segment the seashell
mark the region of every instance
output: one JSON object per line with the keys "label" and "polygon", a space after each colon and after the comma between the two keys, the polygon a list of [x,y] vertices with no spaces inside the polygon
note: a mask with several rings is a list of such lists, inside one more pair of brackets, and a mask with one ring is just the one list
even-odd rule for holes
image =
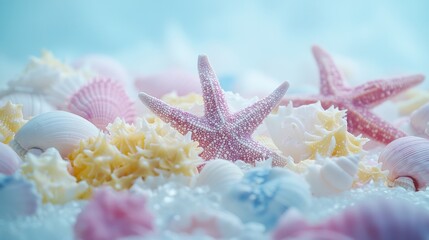
{"label": "seashell", "polygon": [[80,89],[89,83],[89,77],[85,76],[81,74],[77,74],[63,79],[64,80],[54,83],[46,96],[47,101],[57,108],[61,110],[65,110],[70,99],[73,95],[75,93]]}
{"label": "seashell", "polygon": [[168,228],[175,232],[181,233],[190,236],[201,236],[202,232],[205,236],[209,236],[215,239],[239,239],[239,237],[245,229],[240,219],[236,216],[229,212],[220,210],[205,209],[201,209],[195,210],[195,208],[192,212],[184,214],[179,218],[173,219]]}
{"label": "seashell", "polygon": [[160,98],[167,93],[171,92],[171,89],[175,89],[176,93],[181,96],[182,95],[186,95],[193,92],[196,93],[201,93],[200,83],[198,78],[192,74],[179,69],[171,69],[165,72],[150,76],[139,76],[135,79],[134,84],[136,88],[139,92],[143,91],[155,97]]}
{"label": "seashell", "polygon": [[410,124],[412,128],[419,136],[423,136],[429,139],[429,135],[425,132],[428,130],[429,118],[429,103],[424,105],[412,113],[410,117]]}
{"label": "seashell", "polygon": [[14,218],[20,216],[26,216],[34,214],[36,211],[40,202],[40,198],[37,195],[33,185],[29,182],[23,179],[18,178],[15,176],[5,176],[0,174],[0,219],[7,219]]}
{"label": "seashell", "polygon": [[55,109],[51,104],[47,102],[43,96],[39,94],[19,92],[15,92],[4,96],[0,99],[0,105],[5,104],[8,100],[15,104],[23,104],[23,110],[22,110],[24,118],[27,119],[38,115],[45,112],[54,111]]}
{"label": "seashell", "polygon": [[39,156],[36,156],[32,154],[27,154],[25,157],[21,167],[21,173],[25,178],[34,183],[36,188],[42,197],[43,203],[63,204],[84,197],[88,190],[88,184],[83,181],[76,183],[76,179],[68,171],[68,162],[63,160],[58,151],[54,148],[49,148]]}
{"label": "seashell", "polygon": [[75,74],[75,70],[69,66],[56,59],[51,52],[43,51],[41,58],[32,57],[24,70],[19,77],[13,80],[8,82],[9,88],[20,91],[28,91],[34,93],[46,93],[54,83],[60,81],[65,77]]}
{"label": "seashell", "polygon": [[345,156],[359,153],[363,151],[363,146],[368,140],[359,136],[355,136],[347,131],[347,122],[345,118],[346,114],[345,111],[332,107],[326,110],[322,107],[320,102],[315,103],[294,108],[291,103],[285,107],[281,106],[276,114],[270,114],[266,120],[266,126],[271,137],[275,145],[282,151],[283,155],[292,157],[296,163],[306,159],[313,159],[318,155],[329,157]]}
{"label": "seashell", "polygon": [[20,105],[12,104],[9,100],[4,106],[0,107],[0,142],[4,143],[8,143],[14,138],[17,131],[24,125],[26,121],[23,118],[22,109],[22,105]]}
{"label": "seashell", "polygon": [[95,192],[94,196],[77,217],[76,223],[74,227],[74,232],[77,239],[84,240],[122,239],[128,236],[136,236],[143,237],[154,231],[155,227],[155,220],[153,214],[148,211],[147,204],[147,198],[143,195],[134,195],[127,191],[117,192],[107,188],[103,188]]}
{"label": "seashell", "polygon": [[307,222],[302,216],[297,216],[297,213],[292,214],[286,213],[279,222],[279,224],[274,231],[273,239],[277,240],[284,239],[300,239],[299,237],[311,232],[316,232],[327,231],[332,233],[336,233],[354,240],[360,240],[375,239],[379,240],[402,239],[426,239],[429,234],[429,212],[411,204],[411,203],[394,199],[371,198],[354,206],[350,207],[339,214],[319,223],[312,225]]}
{"label": "seashell", "polygon": [[238,166],[231,162],[226,160],[220,159],[211,160],[206,162],[203,168],[198,176],[196,180],[195,187],[208,186],[212,191],[219,192],[223,192],[227,190],[229,186],[241,180],[244,174],[242,170]]}
{"label": "seashell", "polygon": [[107,77],[115,81],[125,82],[129,80],[130,78],[126,69],[118,62],[114,59],[107,56],[99,55],[88,55],[80,58],[74,61],[72,65],[77,69],[82,70],[88,70],[95,73],[98,76]]}
{"label": "seashell", "polygon": [[[409,189],[416,190],[423,190],[428,186],[429,182],[429,140],[423,138],[412,136],[406,136],[408,137],[399,138],[387,145],[380,155],[378,161],[382,163],[382,170],[389,170],[388,181],[390,181],[389,185],[394,186],[403,186]],[[404,178],[410,178],[407,180]]]}
{"label": "seashell", "polygon": [[78,90],[71,98],[66,109],[71,112],[80,116],[88,120],[101,129],[104,130],[108,124],[113,122],[118,117],[123,118],[125,121],[130,123],[134,121],[136,116],[136,109],[124,90],[121,84],[107,79],[97,79]]}
{"label": "seashell", "polygon": [[34,154],[39,155],[47,149],[53,147],[57,149],[64,159],[71,151],[79,146],[79,142],[90,137],[98,135],[99,131],[93,124],[79,116],[74,114],[62,111],[54,111],[41,114],[31,119],[17,132],[14,140],[9,145],[22,157],[29,152]]}
{"label": "seashell", "polygon": [[224,195],[222,200],[225,208],[238,216],[244,222],[258,222],[270,228],[274,225],[282,214],[292,207],[302,210],[306,209],[310,205],[311,197],[309,186],[302,177],[286,169],[278,168],[254,168],[246,173],[241,181],[232,185]]}
{"label": "seashell", "polygon": [[359,155],[352,155],[348,156],[324,159],[320,157],[316,160],[316,163],[308,168],[308,171],[305,175],[305,180],[309,183],[311,190],[312,194],[316,196],[324,196],[341,192],[347,190],[351,188],[356,175],[358,171],[358,166],[361,156]]}
{"label": "seashell", "polygon": [[12,148],[0,142],[0,174],[9,175],[13,175],[19,168],[21,163],[21,159],[20,158]]}

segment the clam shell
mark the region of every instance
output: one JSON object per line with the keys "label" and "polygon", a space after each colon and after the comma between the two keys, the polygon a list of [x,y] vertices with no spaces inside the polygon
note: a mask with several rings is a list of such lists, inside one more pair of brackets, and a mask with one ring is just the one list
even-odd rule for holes
{"label": "clam shell", "polygon": [[427,135],[426,130],[428,129],[429,117],[429,103],[424,105],[412,113],[410,117],[410,124],[413,130],[418,134],[425,137],[429,138],[429,135]]}
{"label": "clam shell", "polygon": [[22,157],[29,152],[39,155],[49,148],[53,147],[57,149],[64,159],[73,150],[79,146],[79,142],[90,137],[96,137],[99,133],[99,129],[94,126],[93,124],[79,116],[74,114],[62,111],[54,111],[41,114],[33,118],[29,121],[16,133],[15,138],[9,145]]}
{"label": "clam shell", "polygon": [[254,168],[246,173],[241,181],[231,186],[228,191],[224,194],[222,201],[225,209],[235,214],[244,222],[258,222],[270,228],[276,223],[280,216],[290,208],[296,208],[302,210],[306,209],[311,204],[311,195],[308,185],[302,177],[286,169],[280,168]]}
{"label": "clam shell", "polygon": [[70,76],[66,78],[61,81],[55,83],[51,88],[46,97],[47,101],[49,102],[58,109],[62,110],[66,109],[68,103],[70,99],[79,89],[88,84],[89,80],[85,77],[80,74],[75,74],[77,75]]}
{"label": "clam shell", "polygon": [[428,186],[429,182],[429,140],[423,138],[412,136],[406,136],[408,137],[399,138],[387,145],[380,155],[378,161],[382,163],[382,170],[389,170],[388,180],[392,182],[401,177],[407,177],[412,179],[415,184],[415,189],[422,190]]}
{"label": "clam shell", "polygon": [[15,104],[23,104],[23,115],[26,120],[30,118],[38,115],[45,112],[54,111],[55,109],[43,96],[39,94],[19,92],[15,92],[4,96],[0,99],[0,105],[4,105],[8,100]]}
{"label": "clam shell", "polygon": [[5,176],[0,175],[0,218],[7,219],[14,218],[14,217],[31,215],[35,213],[40,202],[40,199],[35,190],[33,185],[25,180],[24,179],[20,179],[14,176]]}
{"label": "clam shell", "polygon": [[131,101],[120,83],[104,79],[98,79],[94,81],[78,90],[70,99],[67,110],[88,120],[101,129],[104,130],[108,124],[113,122],[118,117],[123,118],[126,122],[131,123],[135,120],[136,112],[134,105]]}
{"label": "clam shell", "polygon": [[244,174],[240,168],[233,163],[229,161],[221,159],[217,159],[213,160],[207,161],[204,167],[201,171],[196,180],[195,186],[198,187],[204,186],[208,186],[212,191],[218,192],[222,192],[226,190],[232,184],[236,182],[241,180]]}
{"label": "clam shell", "polygon": [[347,190],[351,188],[355,177],[358,171],[358,164],[361,158],[361,155],[349,155],[351,156],[338,157],[330,159],[329,158],[324,160],[319,159],[315,161],[324,161],[324,162],[310,166],[308,171],[305,176],[305,178],[310,185],[313,195],[318,196],[324,196],[333,194],[341,192]]}
{"label": "clam shell", "polygon": [[13,175],[19,168],[21,163],[21,159],[20,158],[12,148],[7,145],[0,142],[0,174],[9,175]]}
{"label": "clam shell", "polygon": [[[302,237],[309,233],[320,233],[325,232],[336,233],[340,236],[356,240],[360,240],[375,239],[379,240],[402,239],[426,239],[429,235],[429,212],[425,210],[413,205],[409,202],[392,199],[372,198],[346,209],[341,213],[321,222],[313,225],[309,223],[297,212],[285,213],[274,231],[273,237],[275,240],[286,239],[307,239]],[[324,239],[322,238],[309,238],[312,239]],[[344,239],[342,238],[330,238],[333,239]]]}

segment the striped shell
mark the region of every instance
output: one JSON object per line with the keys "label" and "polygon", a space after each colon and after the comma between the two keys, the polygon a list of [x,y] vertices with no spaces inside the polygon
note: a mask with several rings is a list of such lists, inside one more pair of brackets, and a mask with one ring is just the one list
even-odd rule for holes
{"label": "striped shell", "polygon": [[23,104],[23,115],[26,120],[30,118],[46,112],[53,111],[56,109],[52,105],[47,102],[43,96],[39,94],[19,92],[15,92],[4,96],[0,99],[0,105],[4,105],[8,100],[15,104]]}
{"label": "striped shell", "polygon": [[0,174],[0,219],[7,219],[14,218],[20,216],[26,216],[31,215],[35,213],[40,203],[40,199],[36,192],[33,185],[29,182],[23,179],[19,178],[15,176],[5,176]]}
{"label": "striped shell", "polygon": [[[305,176],[305,178],[310,185],[311,191],[315,196],[324,196],[341,192],[350,189],[357,174],[358,170],[358,164],[361,158],[360,155],[350,155],[350,156],[322,159],[321,158],[317,159],[315,164],[309,167],[308,171]],[[316,163],[320,161],[322,163]]]}
{"label": "striped shell", "polygon": [[54,111],[41,114],[33,118],[29,121],[17,132],[14,140],[10,144],[13,149],[22,157],[27,153],[30,152],[36,155],[39,155],[49,148],[53,147],[57,149],[64,159],[73,150],[78,147],[80,141],[98,135],[99,131],[94,125],[81,117],[74,114],[62,111]]}
{"label": "striped shell", "polygon": [[135,120],[136,112],[134,105],[131,101],[120,83],[111,80],[101,79],[97,79],[80,89],[71,97],[67,107],[68,111],[78,115],[90,121],[100,129],[105,130],[106,126],[114,121],[118,117],[123,118],[126,122],[131,123]]}
{"label": "striped shell", "polygon": [[218,192],[222,192],[227,190],[230,185],[235,183],[241,180],[244,175],[242,171],[238,166],[231,162],[226,160],[220,159],[213,160],[207,161],[204,167],[201,171],[196,180],[196,187],[204,186],[208,186],[212,191]]}
{"label": "striped shell", "polygon": [[301,216],[297,216],[297,213],[293,214],[285,214],[280,221],[280,223],[274,231],[273,239],[277,240],[284,239],[304,239],[300,237],[309,233],[327,231],[332,233],[336,233],[354,240],[360,240],[375,239],[379,240],[402,239],[426,239],[429,235],[429,213],[428,211],[415,206],[408,202],[393,199],[371,198],[355,206],[350,207],[341,213],[315,225],[311,225]]}
{"label": "striped shell", "polygon": [[407,136],[396,140],[387,145],[380,155],[378,161],[382,163],[382,170],[389,170],[388,178],[390,186],[401,186],[411,190],[423,190],[428,186],[429,182],[429,140],[423,138],[412,136]]}
{"label": "striped shell", "polygon": [[286,169],[280,168],[254,168],[246,173],[241,181],[231,186],[228,191],[224,194],[223,200],[224,208],[235,214],[244,222],[259,222],[269,228],[274,225],[282,214],[292,207],[302,210],[306,209],[310,205],[311,197],[309,187],[305,180],[298,175]]}
{"label": "striped shell", "polygon": [[13,175],[19,168],[21,163],[21,159],[20,158],[12,148],[7,145],[0,142],[0,174],[9,175]]}

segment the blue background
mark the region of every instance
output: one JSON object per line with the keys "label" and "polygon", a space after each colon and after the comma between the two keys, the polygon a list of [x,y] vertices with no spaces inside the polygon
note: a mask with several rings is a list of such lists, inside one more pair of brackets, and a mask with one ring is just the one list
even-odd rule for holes
{"label": "blue background", "polygon": [[250,72],[256,72],[276,81],[308,82],[317,84],[317,71],[309,48],[316,43],[329,51],[342,68],[349,72],[350,78],[364,81],[379,77],[416,73],[429,74],[429,19],[428,15],[429,1],[369,1],[313,1],[309,0],[293,1],[141,1],[134,0],[100,1],[77,0],[48,1],[0,0],[0,81],[4,82],[16,75],[23,69],[30,54],[38,57],[41,49],[49,49],[60,59],[68,61],[85,54],[94,53],[109,55],[119,60],[133,73],[153,73],[172,66],[178,66],[194,71],[197,54],[204,53],[208,55],[221,79],[238,79]]}

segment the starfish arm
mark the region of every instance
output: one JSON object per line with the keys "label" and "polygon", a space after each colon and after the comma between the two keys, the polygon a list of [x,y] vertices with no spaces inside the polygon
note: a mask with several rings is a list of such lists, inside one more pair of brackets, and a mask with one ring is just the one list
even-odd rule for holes
{"label": "starfish arm", "polygon": [[312,51],[318,65],[321,82],[320,83],[320,91],[322,95],[336,95],[341,92],[345,92],[349,90],[344,85],[342,77],[330,55],[324,51],[324,50],[317,46],[313,46]]}
{"label": "starfish arm", "polygon": [[203,97],[205,110],[205,116],[210,122],[217,123],[225,123],[225,119],[229,114],[229,109],[223,92],[218,81],[217,77],[209,63],[207,56],[203,55],[200,55],[198,61],[198,67],[200,80],[202,88]]}
{"label": "starfish arm", "polygon": [[265,160],[272,157],[274,167],[275,166],[283,167],[287,164],[286,160],[277,154],[266,147],[255,141],[251,139],[243,139],[237,143],[240,145],[233,147],[235,148],[231,150],[232,154],[238,152],[233,150],[236,149],[240,149],[241,153],[239,158],[235,156],[230,156],[233,158],[238,160],[242,160],[253,165],[254,165],[257,160]]}
{"label": "starfish arm", "polygon": [[139,93],[139,97],[144,104],[162,120],[168,123],[182,134],[185,134],[189,132],[194,132],[193,129],[199,129],[206,128],[207,124],[204,124],[204,120],[194,115],[173,107],[165,103],[160,100],[145,93]]}
{"label": "starfish arm", "polygon": [[286,106],[292,103],[293,107],[297,107],[299,106],[311,104],[320,101],[321,97],[319,96],[304,96],[306,97],[298,96],[287,96],[282,99],[280,103],[281,106]]}
{"label": "starfish arm", "polygon": [[368,82],[355,88],[353,91],[352,101],[354,105],[359,106],[365,106],[371,108],[380,104],[387,99],[392,97],[404,91],[421,83],[424,79],[424,75],[412,75],[410,76],[402,77],[385,80],[376,80]]}
{"label": "starfish arm", "polygon": [[232,127],[238,132],[240,132],[249,137],[263,121],[268,114],[276,107],[282,98],[285,94],[289,86],[288,82],[285,82],[282,84],[268,96],[251,105],[236,113],[231,116],[231,121],[234,126]]}
{"label": "starfish arm", "polygon": [[363,108],[359,108],[353,107],[347,111],[347,116],[348,128],[350,132],[357,133],[362,133],[363,135],[375,140],[384,144],[388,144],[398,138],[407,136],[406,134],[380,118],[368,110]]}

